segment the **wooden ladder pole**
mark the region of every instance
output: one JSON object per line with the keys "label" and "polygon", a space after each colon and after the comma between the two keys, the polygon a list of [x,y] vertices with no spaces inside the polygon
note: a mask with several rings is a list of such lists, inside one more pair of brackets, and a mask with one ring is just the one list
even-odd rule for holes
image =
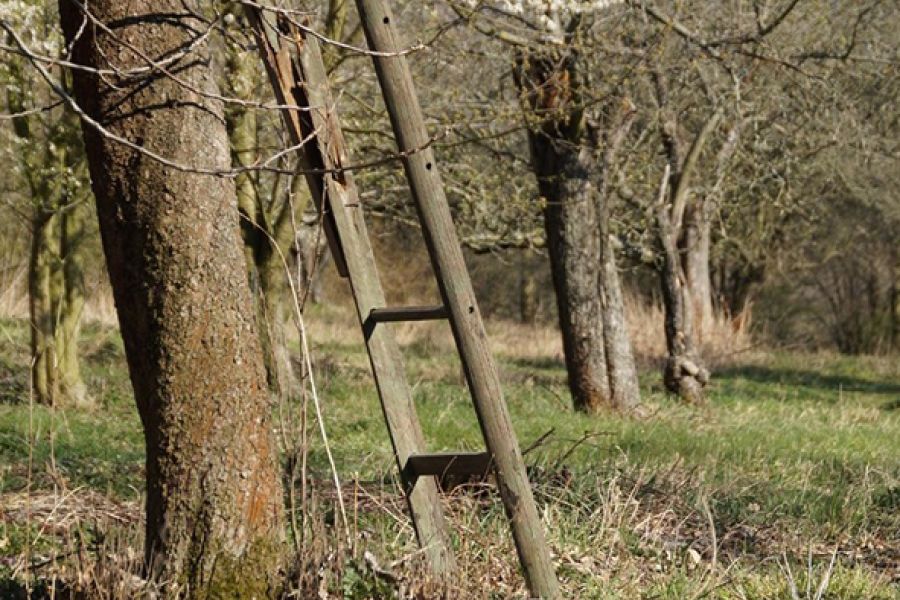
{"label": "wooden ladder pole", "polygon": [[406,58],[397,52],[403,47],[398,42],[390,9],[384,0],[356,0],[362,26],[371,50],[375,67],[414,201],[422,224],[424,236],[445,304],[449,310],[451,325],[486,444],[494,460],[499,488],[528,586],[532,595],[544,598],[558,598],[561,594],[521,454],[501,388],[497,368],[490,352],[484,327],[452,219]]}
{"label": "wooden ladder pole", "polygon": [[[279,104],[286,107],[296,106],[300,109],[282,108],[282,115],[293,145],[303,144],[298,154],[311,192],[327,226],[333,229],[334,241],[343,255],[361,328],[374,310],[385,307],[385,296],[380,281],[357,190],[351,173],[340,169],[347,159],[344,140],[328,85],[326,73],[316,40],[284,20],[276,20],[275,14],[245,4],[261,56]],[[426,445],[416,413],[399,346],[388,327],[377,327],[364,337],[399,471],[403,473],[410,457],[424,452]],[[416,533],[432,571],[439,575],[445,575],[455,570],[456,564],[447,533],[440,497],[434,477],[422,477],[405,483],[407,501]]]}

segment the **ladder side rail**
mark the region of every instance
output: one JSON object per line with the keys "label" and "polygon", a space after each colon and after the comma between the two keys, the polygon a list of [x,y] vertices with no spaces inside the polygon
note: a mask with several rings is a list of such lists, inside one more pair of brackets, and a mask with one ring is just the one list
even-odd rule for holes
{"label": "ladder side rail", "polygon": [[[320,207],[331,213],[338,241],[343,252],[359,321],[362,326],[372,310],[384,306],[385,300],[352,173],[339,171],[347,159],[345,146],[328,87],[324,65],[315,39],[293,28],[288,29],[296,47],[290,49],[288,40],[272,31],[273,27],[257,8],[246,6],[261,52],[274,88],[283,90],[284,98],[278,98],[279,104],[300,106],[304,109],[299,119],[297,110],[284,109],[282,113],[294,145],[306,140],[302,148],[311,192],[324,200]],[[365,340],[381,404],[398,467],[401,474],[410,456],[421,453],[425,446],[424,436],[416,414],[411,390],[405,372],[402,354],[389,328],[375,327]],[[405,482],[408,504],[419,543],[423,547],[430,567],[437,575],[455,570],[455,557],[452,553],[436,481],[433,477],[424,477],[412,482]],[[272,38],[279,44],[273,48]]]}
{"label": "ladder side rail", "polygon": [[545,598],[560,597],[559,587],[520,451],[501,389],[497,368],[489,349],[486,334],[451,216],[409,67],[395,33],[391,11],[383,0],[356,0],[361,23],[370,49],[378,53],[372,57],[422,226],[425,239],[443,298],[451,316],[451,324],[481,427],[489,451],[494,457],[498,484],[528,586],[533,595]]}

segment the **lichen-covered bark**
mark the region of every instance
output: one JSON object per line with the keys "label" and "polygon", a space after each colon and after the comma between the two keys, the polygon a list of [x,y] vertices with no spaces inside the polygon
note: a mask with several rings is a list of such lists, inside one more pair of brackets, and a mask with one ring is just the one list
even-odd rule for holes
{"label": "lichen-covered bark", "polygon": [[[271,551],[278,541],[282,497],[271,430],[264,366],[243,259],[234,184],[229,178],[175,170],[82,124],[105,252],[137,406],[144,426],[146,446],[146,526],[145,557],[150,577],[168,586],[167,596],[202,597],[240,581],[240,589],[227,590],[233,597],[265,596],[276,563]],[[92,14],[112,32],[85,21],[77,3],[60,0],[61,22],[76,63],[121,73],[99,76],[84,70],[74,70],[74,93],[81,106],[110,132],[180,164],[226,170],[231,166],[222,104],[193,90],[217,93],[205,44],[201,43],[165,67],[179,78],[179,83],[159,70],[150,70],[138,53],[156,60],[175,57],[205,30],[198,2],[173,0],[100,0],[89,4]]]}

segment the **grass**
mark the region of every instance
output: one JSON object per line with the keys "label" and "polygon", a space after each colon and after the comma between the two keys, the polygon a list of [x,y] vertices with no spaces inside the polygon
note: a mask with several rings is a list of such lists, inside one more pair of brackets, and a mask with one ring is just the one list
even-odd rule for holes
{"label": "grass", "polygon": [[[589,416],[571,411],[558,346],[551,331],[491,323],[507,399],[522,447],[541,440],[526,456],[567,598],[814,598],[821,585],[827,598],[900,598],[900,371],[889,359],[851,358],[825,354],[752,353],[720,363],[706,408],[685,407],[661,392],[655,368],[642,373],[647,417]],[[85,376],[101,405],[94,411],[63,411],[28,405],[26,328],[21,320],[0,321],[0,577],[0,590],[21,590],[23,561],[59,554],[85,538],[110,540],[111,532],[136,531],[143,472],[142,433],[131,400],[120,342],[113,328],[97,325],[86,328]],[[335,526],[335,500],[324,450],[312,431],[309,457],[316,518],[310,521],[318,549],[305,555],[335,597],[397,596],[400,585],[379,575],[376,560],[403,581],[413,581],[415,544],[402,510],[390,447],[359,334],[330,309],[316,308],[309,317],[317,381],[354,534],[353,548],[343,548]],[[475,417],[447,336],[429,327],[399,330],[422,423],[432,451],[481,448]],[[457,594],[463,597],[503,598],[521,596],[521,584],[501,509],[481,484],[452,490],[448,502],[464,572]],[[296,402],[279,409],[286,444],[297,440]],[[48,533],[46,522],[64,513],[70,521],[55,534]],[[116,552],[140,546],[135,536],[123,535]]]}

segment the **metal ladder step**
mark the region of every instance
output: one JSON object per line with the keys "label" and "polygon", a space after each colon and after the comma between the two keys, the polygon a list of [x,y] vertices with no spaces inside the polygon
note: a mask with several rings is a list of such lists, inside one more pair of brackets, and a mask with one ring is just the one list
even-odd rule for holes
{"label": "metal ladder step", "polygon": [[392,322],[421,321],[447,319],[449,314],[445,306],[441,305],[383,308],[375,308],[370,311],[367,321],[373,324],[377,323]]}
{"label": "metal ladder step", "polygon": [[427,476],[458,478],[463,478],[471,476],[485,476],[491,468],[493,456],[488,452],[471,452],[455,453],[450,452],[446,453],[420,454],[409,456],[403,470],[404,479],[410,483],[414,483],[417,478]]}

